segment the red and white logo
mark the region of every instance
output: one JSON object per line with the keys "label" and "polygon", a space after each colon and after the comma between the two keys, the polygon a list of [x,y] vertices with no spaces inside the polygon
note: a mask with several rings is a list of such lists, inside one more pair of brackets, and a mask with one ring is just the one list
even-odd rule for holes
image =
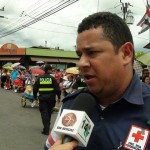
{"label": "red and white logo", "polygon": [[132,125],[127,138],[123,147],[128,149],[129,150],[145,150],[147,142],[149,137],[150,131],[148,129],[144,129],[140,127],[133,125]]}

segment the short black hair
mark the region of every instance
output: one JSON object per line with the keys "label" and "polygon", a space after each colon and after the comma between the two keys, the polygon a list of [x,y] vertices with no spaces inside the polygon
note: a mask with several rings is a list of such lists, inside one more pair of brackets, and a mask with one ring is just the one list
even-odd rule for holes
{"label": "short black hair", "polygon": [[[127,42],[131,42],[134,46],[133,38],[131,32],[129,28],[123,19],[118,16],[115,14],[108,12],[97,12],[83,19],[81,23],[79,24],[77,32],[79,34],[84,31],[87,30],[95,28],[97,28],[101,27],[103,30],[103,34],[104,38],[105,38],[110,41],[113,45],[116,53],[118,53],[119,48],[124,44]],[[131,61],[134,61],[134,56],[133,54],[133,60]]]}
{"label": "short black hair", "polygon": [[44,68],[45,73],[48,73],[48,70],[52,70],[52,66],[50,64],[46,64]]}

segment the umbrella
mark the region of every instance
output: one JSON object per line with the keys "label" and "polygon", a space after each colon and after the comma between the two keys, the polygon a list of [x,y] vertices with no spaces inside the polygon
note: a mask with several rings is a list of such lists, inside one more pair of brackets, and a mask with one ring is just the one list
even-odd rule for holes
{"label": "umbrella", "polygon": [[39,64],[43,64],[45,62],[41,61],[38,61],[35,63]]}
{"label": "umbrella", "polygon": [[23,67],[25,66],[19,65],[15,68],[22,70],[25,70],[27,68]]}
{"label": "umbrella", "polygon": [[7,66],[11,67],[12,63],[9,62],[5,64],[1,67],[9,67]]}
{"label": "umbrella", "polygon": [[41,70],[41,67],[39,66],[32,66],[28,69],[31,70],[36,68],[40,68]]}
{"label": "umbrella", "polygon": [[66,73],[75,74],[79,74],[79,68],[77,67],[71,67],[66,69]]}
{"label": "umbrella", "polygon": [[142,57],[137,58],[137,60],[148,66],[150,66],[150,53],[147,53],[141,56]]}
{"label": "umbrella", "polygon": [[32,69],[31,70],[31,74],[36,75],[41,75],[45,74],[44,70],[43,70],[39,68],[34,68]]}
{"label": "umbrella", "polygon": [[5,64],[1,67],[8,70],[13,70],[11,66],[13,64],[9,62]]}
{"label": "umbrella", "polygon": [[1,68],[8,70],[12,70],[14,69],[10,66],[4,66]]}
{"label": "umbrella", "polygon": [[21,64],[18,62],[13,64],[12,63],[11,67],[14,68],[18,66],[19,65]]}

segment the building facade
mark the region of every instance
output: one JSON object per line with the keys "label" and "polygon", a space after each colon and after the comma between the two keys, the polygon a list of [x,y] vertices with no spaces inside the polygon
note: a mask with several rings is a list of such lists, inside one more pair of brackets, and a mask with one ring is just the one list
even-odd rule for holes
{"label": "building facade", "polygon": [[11,63],[19,62],[24,66],[27,68],[29,68],[29,66],[35,65],[37,61],[44,61],[45,63],[49,63],[53,65],[57,68],[60,68],[57,66],[63,66],[64,69],[69,67],[76,66],[76,65],[78,62],[78,58],[75,52],[76,51],[65,51],[60,49],[56,50],[57,49],[43,48],[20,48],[16,45],[12,43],[5,43],[0,49],[0,67],[7,62],[13,62]]}

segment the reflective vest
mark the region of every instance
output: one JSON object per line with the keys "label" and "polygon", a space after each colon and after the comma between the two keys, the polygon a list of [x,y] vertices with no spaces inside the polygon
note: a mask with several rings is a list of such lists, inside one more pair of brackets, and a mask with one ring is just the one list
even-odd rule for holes
{"label": "reflective vest", "polygon": [[39,80],[39,93],[42,94],[47,94],[53,91],[54,91],[53,82],[52,83],[52,78],[50,77],[44,76],[46,77],[42,76],[44,77],[40,77]]}
{"label": "reflective vest", "polygon": [[81,77],[80,80],[77,90],[78,89],[79,90],[88,86],[86,84],[85,82]]}

